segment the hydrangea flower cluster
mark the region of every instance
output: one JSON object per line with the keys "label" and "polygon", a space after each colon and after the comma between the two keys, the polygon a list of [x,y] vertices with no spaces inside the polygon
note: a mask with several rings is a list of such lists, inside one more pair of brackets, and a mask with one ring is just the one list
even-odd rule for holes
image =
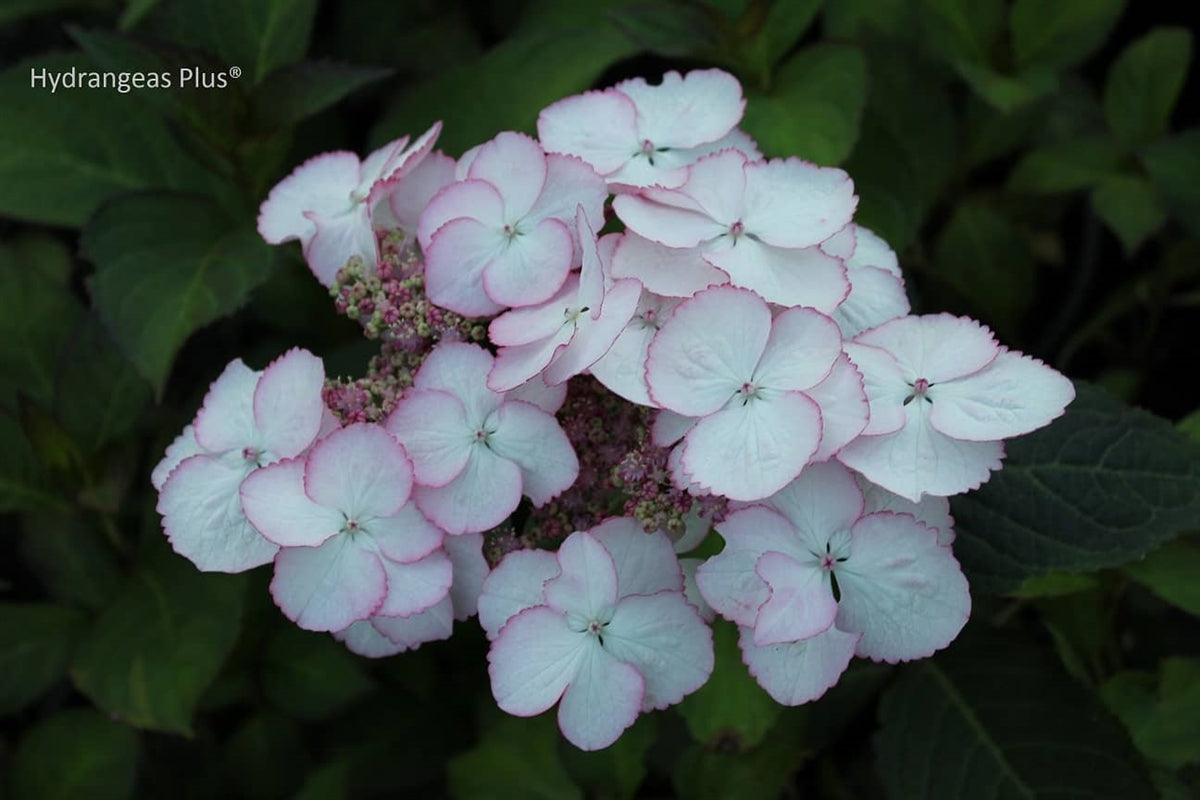
{"label": "hydrangea flower cluster", "polygon": [[[365,378],[327,380],[319,358],[293,349],[259,373],[232,362],[153,474],[165,531],[175,549],[203,570],[238,571],[273,563],[272,595],[284,614],[305,629],[329,632],[356,653],[379,658],[450,636],[454,623],[477,613],[490,642],[489,675],[498,706],[515,715],[535,715],[556,705],[563,735],[584,750],[607,747],[643,712],[668,707],[703,685],[714,667],[710,621],[718,614],[738,626],[744,662],[758,682],[783,705],[805,704],[833,686],[853,656],[893,662],[922,658],[951,643],[970,615],[969,587],[955,559],[948,496],[978,488],[1002,464],[1004,440],[1049,424],[1075,396],[1069,380],[1033,358],[1008,350],[979,322],[943,314],[912,316],[896,256],[882,239],[853,221],[857,198],[847,173],[796,159],[765,159],[739,125],[745,105],[738,81],[719,69],[667,74],[657,86],[637,79],[553,103],[538,118],[538,139],[508,131],[454,159],[433,150],[440,127],[387,145],[364,159],[338,152],[312,158],[274,188],[262,207],[258,229],[269,243],[298,239],[314,275],[383,348]],[[712,534],[724,547],[708,560],[682,557]]]}

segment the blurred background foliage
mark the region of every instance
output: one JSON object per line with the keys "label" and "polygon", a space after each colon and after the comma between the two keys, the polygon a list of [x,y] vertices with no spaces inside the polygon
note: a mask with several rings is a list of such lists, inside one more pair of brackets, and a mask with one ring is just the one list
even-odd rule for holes
{"label": "blurred background foliage", "polygon": [[[755,798],[1186,797],[1200,784],[1200,404],[1194,391],[1200,276],[1200,98],[1187,5],[1117,0],[490,0],[220,0],[1,0],[0,5],[0,730],[0,798],[65,798],[638,797]],[[498,713],[488,694],[483,633],[464,625],[452,640],[374,664],[350,655],[329,638],[296,630],[270,603],[266,574],[203,575],[171,551],[160,531],[148,472],[231,357],[258,367],[293,344],[324,356],[330,374],[361,375],[372,349],[312,280],[294,247],[268,248],[253,231],[257,207],[270,187],[309,155],[337,148],[362,151],[444,119],[441,146],[453,156],[505,129],[532,131],[538,110],[561,97],[629,77],[716,65],[738,74],[749,100],[744,125],[767,153],[845,166],[859,187],[859,218],[900,252],[915,310],[973,314],[1008,343],[1088,382],[1065,419],[1010,446],[1007,468],[981,491],[955,501],[959,557],[974,587],[974,620],[957,643],[934,659],[901,667],[858,662],[820,702],[788,710],[773,704],[744,671],[730,626],[717,625],[718,668],[710,684],[673,711],[646,716],[611,749],[584,755],[561,743],[552,716],[521,721]],[[214,87],[130,91],[35,88],[30,75],[41,69],[169,72],[185,67],[208,76]]]}

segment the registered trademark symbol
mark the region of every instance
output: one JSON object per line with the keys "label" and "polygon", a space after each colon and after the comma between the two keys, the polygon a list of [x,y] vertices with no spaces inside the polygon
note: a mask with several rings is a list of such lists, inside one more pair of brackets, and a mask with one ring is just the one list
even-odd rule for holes
{"label": "registered trademark symbol", "polygon": [[242,71],[240,67],[236,66],[231,66],[228,71],[229,76],[235,79],[240,78]]}

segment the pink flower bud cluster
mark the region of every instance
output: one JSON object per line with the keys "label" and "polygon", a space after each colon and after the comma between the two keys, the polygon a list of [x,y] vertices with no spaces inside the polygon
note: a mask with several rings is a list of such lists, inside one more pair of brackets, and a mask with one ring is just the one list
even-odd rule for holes
{"label": "pink flower bud cluster", "polygon": [[[258,229],[270,243],[298,239],[314,274],[381,349],[365,379],[325,383],[318,359],[295,350],[259,374],[236,362],[216,381],[196,419],[172,445],[154,474],[166,531],[176,549],[204,569],[237,570],[274,562],[273,599],[297,625],[330,632],[357,653],[380,657],[449,636],[453,623],[477,612],[490,641],[489,676],[499,707],[522,716],[557,706],[563,735],[585,750],[607,747],[642,713],[668,707],[703,685],[713,666],[710,621],[715,613],[736,624],[746,668],[773,698],[789,706],[811,701],[833,686],[854,656],[892,662],[924,657],[952,642],[970,615],[970,595],[954,551],[947,497],[979,487],[1002,462],[1003,440],[1047,425],[1074,397],[1071,382],[1041,362],[1003,347],[981,323],[947,315],[912,316],[896,256],[882,239],[853,221],[858,199],[849,174],[794,158],[766,160],[739,126],[745,104],[738,81],[720,70],[698,70],[651,85],[640,78],[557,102],[540,114],[537,139],[507,131],[454,159],[434,151],[439,125],[411,144],[399,139],[361,160],[350,152],[317,156],[280,183],[262,205]],[[716,534],[724,548],[706,560],[678,557]]]}

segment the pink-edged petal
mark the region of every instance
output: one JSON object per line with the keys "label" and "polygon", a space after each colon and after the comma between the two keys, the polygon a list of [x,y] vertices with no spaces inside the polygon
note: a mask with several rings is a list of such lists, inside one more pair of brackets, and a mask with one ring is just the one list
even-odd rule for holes
{"label": "pink-edged petal", "polygon": [[845,338],[850,339],[862,332],[888,321],[907,315],[910,311],[910,306],[902,279],[881,268],[871,267],[848,268],[848,275],[851,285],[850,293],[833,314],[841,329]]}
{"label": "pink-edged petal", "polygon": [[183,430],[172,442],[167,448],[164,456],[154,468],[151,475],[151,482],[156,490],[161,491],[171,472],[185,459],[193,455],[205,452],[196,440],[193,425],[189,424]]}
{"label": "pink-edged petal", "polygon": [[531,404],[550,414],[555,414],[564,404],[567,393],[567,387],[566,383],[557,384],[552,386],[546,383],[542,376],[535,376],[534,378],[505,393],[505,400],[520,400]]}
{"label": "pink-edged petal", "polygon": [[[855,243],[853,254],[847,257],[846,266],[852,270],[868,267],[882,269],[897,278],[903,278],[896,254],[882,237],[870,230],[858,225],[851,225],[854,231]],[[826,243],[822,243],[823,249],[827,249]]]}
{"label": "pink-edged petal", "polygon": [[699,589],[696,577],[698,568],[702,565],[703,561],[698,558],[683,558],[679,561],[684,577],[684,596],[688,603],[696,610],[703,621],[710,624],[715,620],[716,612],[705,600]]}
{"label": "pink-edged petal", "polygon": [[383,658],[404,652],[407,648],[390,640],[376,629],[369,620],[361,620],[355,622],[345,629],[333,633],[334,638],[345,645],[350,651],[358,655],[369,658]]}
{"label": "pink-edged petal", "polygon": [[287,617],[306,630],[331,631],[342,630],[356,621],[368,618],[383,604],[387,593],[387,583],[383,565],[376,554],[357,545],[349,536],[339,534],[317,547],[283,547],[275,557],[275,569],[270,588],[273,599]]}
{"label": "pink-edged petal", "polygon": [[905,426],[895,433],[873,436],[860,436],[841,450],[836,456],[842,463],[861,473],[873,482],[916,503],[924,493],[946,497],[974,489],[989,479],[991,471],[999,469],[1004,452],[1002,442],[970,442],[953,439],[940,433],[929,424],[926,403],[915,400],[905,408],[907,419]]}
{"label": "pink-edged petal", "polygon": [[612,274],[614,278],[637,278],[648,291],[664,296],[688,297],[710,286],[729,283],[729,276],[706,261],[697,248],[673,248],[662,245],[632,233],[627,233],[621,240],[613,257]]}
{"label": "pink-edged petal", "polygon": [[305,491],[312,500],[329,508],[337,509],[351,519],[386,517],[396,513],[408,501],[413,483],[413,466],[403,447],[380,425],[358,423],[341,428],[316,444],[308,456],[305,477]]}
{"label": "pink-edged petal", "polygon": [[617,84],[614,89],[630,98],[637,107],[640,136],[660,147],[691,148],[722,138],[740,121],[745,104],[740,85],[732,75],[719,69],[692,70],[683,76],[673,71],[664,74],[661,85],[651,86],[644,79],[636,78]]}
{"label": "pink-edged petal", "polygon": [[373,272],[378,260],[378,250],[375,232],[365,204],[358,204],[346,212],[335,216],[317,216],[310,212],[309,216],[317,231],[304,248],[305,259],[314,275],[323,286],[330,287],[334,284],[337,272],[354,256],[361,258],[368,270]]}
{"label": "pink-edged petal", "polygon": [[[544,586],[546,582],[560,574],[561,570],[554,553],[542,550],[519,550],[507,554],[485,579],[478,600],[479,621],[489,639],[495,639],[506,622],[526,609],[545,604]],[[453,540],[463,537],[449,537]]]}
{"label": "pink-edged petal", "polygon": [[261,536],[244,516],[238,490],[249,469],[243,464],[230,465],[208,455],[198,454],[184,459],[171,473],[165,482],[158,499],[157,510],[163,517],[163,528],[175,551],[189,559],[202,571],[241,572],[270,562],[279,547]]}
{"label": "pink-edged petal", "polygon": [[934,401],[929,414],[930,422],[935,429],[953,438],[972,441],[988,441],[1022,435],[1044,426],[1063,414],[1065,408],[1076,396],[1070,380],[1037,359],[1015,352],[1002,349],[999,355],[984,369],[967,377],[946,382],[930,390],[930,396]]}
{"label": "pink-edged petal", "polygon": [[652,443],[659,447],[668,447],[676,443],[688,433],[698,420],[698,418],[678,414],[666,409],[661,409],[655,416],[651,431]]}
{"label": "pink-edged petal", "polygon": [[544,219],[506,241],[482,270],[482,284],[487,297],[501,306],[522,306],[539,304],[551,298],[565,282],[572,266],[574,245],[569,228],[559,219]]}
{"label": "pink-edged petal", "polygon": [[570,226],[578,207],[582,206],[588,219],[594,221],[597,227],[602,225],[604,217],[604,204],[609,194],[604,181],[593,168],[578,157],[568,155],[552,154],[547,157],[547,177],[544,191],[527,217],[528,221],[538,221],[550,218],[557,219]]}
{"label": "pink-edged petal", "polygon": [[480,422],[500,405],[504,396],[487,388],[485,379],[492,367],[493,356],[477,344],[457,343],[440,343],[426,358],[414,379],[414,388],[440,390],[448,393],[459,399],[466,410],[468,420],[473,424]]}
{"label": "pink-edged petal", "polygon": [[618,598],[617,572],[613,558],[602,544],[588,532],[575,532],[564,540],[557,553],[561,573],[545,583],[544,590],[547,606],[566,615],[569,623],[585,631],[588,620],[598,617],[613,607]]}
{"label": "pink-edged petal", "polygon": [[379,220],[375,216],[376,212],[389,221],[389,226],[394,223],[388,201],[405,177],[415,170],[427,157],[436,143],[442,129],[442,123],[438,121],[409,146],[393,150],[385,162],[378,179],[368,172],[368,164],[364,161],[363,180],[359,191],[369,186],[367,202],[372,211],[372,218]]}
{"label": "pink-edged petal", "polygon": [[756,571],[770,589],[768,598],[759,608],[754,627],[753,642],[758,646],[793,642],[811,638],[825,631],[833,624],[838,607],[826,574],[819,564],[802,564],[789,556],[775,551],[769,551],[760,556],[756,563]]}
{"label": "pink-edged petal", "polygon": [[453,566],[453,581],[450,592],[455,619],[464,620],[476,613],[483,584],[490,572],[490,567],[482,551],[484,540],[483,534],[473,533],[447,537],[444,546]]}
{"label": "pink-edged petal", "polygon": [[924,525],[937,531],[939,545],[950,545],[955,538],[954,523],[947,498],[930,495],[923,496],[920,501],[915,503],[872,483],[861,475],[856,475],[856,480],[863,492],[864,500],[864,514],[885,511],[911,515]]}
{"label": "pink-edged petal", "polygon": [[[688,168],[687,182],[677,190],[664,190],[652,187],[644,191],[646,198],[682,208],[691,208],[702,212],[722,226],[724,234],[736,222],[742,221],[745,213],[744,196],[747,160],[745,155],[735,150],[726,150],[701,158]],[[671,246],[694,246],[689,244],[674,244],[656,237],[647,237]]]}
{"label": "pink-edged petal", "polygon": [[443,487],[427,487],[418,485],[413,492],[417,506],[425,516],[449,534],[474,533],[485,531],[500,524],[516,509],[520,501],[522,481],[521,471],[513,462],[498,456],[482,444],[473,446],[465,468],[460,475]]}
{"label": "pink-edged petal", "polygon": [[601,92],[589,92],[561,100],[542,110],[537,121],[538,136],[547,152],[575,155],[594,167],[603,176],[617,170],[636,153],[640,143],[637,138],[637,109],[628,97],[611,89]]}
{"label": "pink-edged petal", "polygon": [[[776,510],[795,527],[799,552],[825,553],[831,536],[838,531],[849,529],[863,513],[864,498],[852,473],[843,466],[834,462],[809,465],[799,477],[765,501],[765,505]],[[794,555],[798,551],[780,550]]]}
{"label": "pink-edged petal", "polygon": [[409,235],[415,237],[420,216],[435,195],[447,186],[454,182],[455,164],[454,159],[439,152],[432,153],[403,178],[397,185],[389,200],[389,205],[392,215],[398,226],[405,230]]}
{"label": "pink-edged petal", "polygon": [[271,244],[278,244],[291,239],[308,240],[315,232],[315,228],[305,212],[314,212],[322,216],[333,215],[346,209],[350,203],[350,196],[359,182],[360,163],[357,154],[345,151],[337,151],[316,156],[305,162],[273,188],[261,207],[257,221],[258,231],[265,241]]}
{"label": "pink-edged petal", "polygon": [[592,318],[599,316],[605,290],[605,267],[602,263],[598,248],[595,228],[590,223],[582,205],[577,205],[574,214],[574,228],[578,241],[581,245],[581,266],[579,276],[579,304],[581,308],[587,307]]}
{"label": "pink-edged petal", "polygon": [[687,416],[705,416],[721,409],[752,375],[771,333],[771,313],[766,303],[752,292],[732,287],[713,287],[678,305],[649,346],[646,375],[651,397],[660,405]]}
{"label": "pink-edged petal", "polygon": [[650,595],[636,595],[625,597],[617,606],[611,620],[601,633],[604,648],[619,660],[633,665],[644,679],[645,687],[642,710],[646,711],[666,708],[702,686],[711,675],[714,661],[711,631],[680,591],[664,591]]}
{"label": "pink-edged petal", "polygon": [[912,385],[908,383],[899,365],[890,353],[879,348],[860,344],[856,342],[844,344],[844,351],[861,374],[869,408],[868,422],[861,435],[867,436],[894,433],[904,425],[907,418],[905,400],[913,391]]}
{"label": "pink-edged petal", "polygon": [[210,387],[193,424],[197,444],[207,452],[219,453],[256,445],[258,437],[253,415],[253,399],[260,373],[252,370],[238,358],[229,363]]}
{"label": "pink-edged petal", "polygon": [[412,563],[399,563],[386,558],[381,558],[387,581],[387,593],[384,602],[375,611],[375,615],[387,617],[409,617],[430,608],[447,597],[452,583],[452,564],[445,550],[439,549]]}
{"label": "pink-edged petal", "polygon": [[487,427],[492,431],[486,444],[497,457],[515,464],[520,470],[523,493],[531,498],[536,506],[541,506],[573,484],[579,473],[579,462],[569,440],[554,417],[541,409],[522,401],[507,401],[488,420]]}
{"label": "pink-edged petal", "polygon": [[695,482],[717,494],[736,500],[750,501],[768,497],[793,480],[810,461],[819,444],[821,433],[820,411],[815,402],[800,392],[789,392],[769,399],[753,399],[745,403],[735,400],[730,407],[702,419],[688,432],[683,444],[682,466]]}
{"label": "pink-edged petal", "polygon": [[831,313],[848,295],[850,287],[845,268],[840,260],[827,255],[818,248],[784,249],[743,237],[734,246],[713,249],[705,252],[706,260],[729,275],[731,284],[752,290],[770,302],[786,306],[809,305],[826,314]]}
{"label": "pink-edged petal", "polygon": [[820,407],[822,422],[822,436],[820,445],[813,457],[813,461],[824,461],[834,456],[843,447],[862,433],[869,421],[869,407],[862,376],[844,353],[835,360],[829,375],[819,383],[804,392]]}
{"label": "pink-edged petal", "polygon": [[259,378],[253,397],[253,413],[263,447],[276,458],[291,458],[303,452],[315,439],[321,426],[325,405],[322,399],[325,377],[324,367],[321,360],[306,350],[293,348],[270,364]]}
{"label": "pink-edged petal", "polygon": [[339,532],[345,522],[345,517],[335,508],[329,508],[312,501],[304,492],[305,459],[298,458],[281,461],[253,472],[241,483],[240,493],[241,505],[248,520],[264,537],[278,545],[290,547],[316,547]]}
{"label": "pink-edged petal", "polygon": [[580,749],[589,751],[603,749],[616,741],[624,730],[633,724],[642,706],[645,693],[645,682],[635,667],[618,660],[589,636],[589,643],[582,651],[575,676],[568,686],[560,704],[558,718],[560,729],[566,739]]}
{"label": "pink-edged petal", "polygon": [[967,582],[949,547],[939,545],[937,534],[907,515],[882,512],[864,516],[851,531],[851,551],[847,560],[838,564],[835,571],[841,594],[837,619],[839,629],[863,633],[856,654],[874,659],[894,662],[926,657],[951,643],[969,618],[971,603]]}
{"label": "pink-edged petal", "polygon": [[924,378],[932,385],[965,376],[980,370],[999,355],[1000,349],[990,330],[975,320],[944,314],[905,317],[887,322],[858,336],[856,342],[879,347],[892,354],[908,381]]}
{"label": "pink-edged petal", "polygon": [[364,159],[360,168],[359,187],[368,189],[378,182],[386,178],[402,155],[410,140],[409,136],[404,136],[391,141],[375,150]]}
{"label": "pink-edged petal", "polygon": [[441,547],[446,537],[443,531],[425,518],[413,503],[409,501],[396,514],[365,521],[362,527],[375,543],[385,558],[400,563],[413,562],[424,558]]}
{"label": "pink-edged petal", "polygon": [[468,178],[484,181],[495,187],[504,199],[505,213],[509,220],[516,220],[526,215],[542,193],[547,177],[546,155],[537,141],[523,134],[512,132],[502,132],[478,149],[468,171]]}
{"label": "pink-edged petal", "polygon": [[752,628],[740,627],[739,645],[750,673],[774,700],[786,706],[795,706],[815,700],[835,685],[853,657],[860,634],[847,633],[833,627],[814,637],[800,642],[759,646],[754,645]]}
{"label": "pink-edged petal", "polygon": [[625,516],[607,520],[589,531],[605,548],[611,556],[617,573],[619,596],[648,595],[666,591],[683,591],[682,575],[671,542],[662,532],[646,533],[639,521]]}
{"label": "pink-edged petal", "polygon": [[857,231],[861,228],[855,224],[851,223],[820,243],[821,250],[830,255],[842,259],[850,266],[849,260],[853,257],[857,247]]}
{"label": "pink-edged petal", "polygon": [[727,232],[729,223],[723,224],[696,207],[686,196],[671,197],[684,207],[657,202],[641,195],[619,195],[613,199],[612,208],[628,229],[645,238],[669,247],[682,248],[693,248]]}
{"label": "pink-edged petal", "polygon": [[696,548],[705,540],[712,529],[712,521],[709,517],[701,516],[695,505],[683,516],[684,530],[680,533],[664,532],[672,541],[672,545],[676,554],[686,553]]}
{"label": "pink-edged petal", "polygon": [[484,270],[506,249],[507,240],[502,234],[475,219],[459,218],[444,224],[425,251],[425,278],[428,297],[434,304],[466,316],[489,316],[504,310],[505,306],[491,299],[484,290],[483,281]]}
{"label": "pink-edged petal", "polygon": [[560,383],[587,370],[605,355],[632,318],[642,291],[641,284],[632,278],[614,281],[604,296],[598,318],[583,313],[578,319],[576,334],[564,349],[556,355],[545,371],[546,381]]}
{"label": "pink-edged petal", "polygon": [[776,511],[760,506],[752,506],[729,515],[725,520],[715,526],[726,542],[724,550],[706,561],[697,571],[697,583],[701,593],[710,606],[726,618],[741,625],[754,626],[759,607],[768,599],[769,589],[756,570],[757,561],[768,550],[787,554],[802,560],[807,554],[792,525]]}
{"label": "pink-edged petal", "polygon": [[795,158],[747,164],[745,168],[745,204],[744,221],[746,228],[768,244],[783,248],[804,248],[817,245],[850,223],[857,205],[853,182],[845,171],[837,168],[823,167]]}
{"label": "pink-edged petal", "polygon": [[834,362],[842,353],[840,332],[831,318],[810,308],[789,308],[775,317],[766,346],[754,372],[754,381],[758,384],[781,390],[805,390],[815,385],[829,375]]}
{"label": "pink-edged petal", "polygon": [[499,316],[489,324],[489,340],[499,347],[506,347],[540,343],[559,334],[564,326],[571,324],[565,311],[578,304],[579,286],[579,275],[572,272],[557,292],[546,302],[540,305],[515,308]]}
{"label": "pink-edged petal", "polygon": [[537,606],[523,611],[508,620],[492,643],[488,655],[492,694],[501,709],[516,716],[534,716],[548,709],[556,703],[576,676],[588,649],[599,647],[594,638],[569,629],[565,616],[545,606]]}
{"label": "pink-edged petal", "polygon": [[408,617],[386,617],[377,615],[370,618],[371,625],[388,640],[399,647],[399,652],[415,649],[425,642],[446,640],[451,637],[454,619],[453,606],[450,596],[446,596],[428,609]]}
{"label": "pink-edged petal", "polygon": [[660,321],[671,313],[677,304],[676,299],[662,298],[643,290],[633,316],[606,354],[589,368],[591,374],[612,392],[636,404],[653,407],[658,405],[651,399],[645,377],[645,369],[649,346],[659,327]]}
{"label": "pink-edged petal", "polygon": [[385,422],[386,430],[403,445],[404,450],[412,460],[415,482],[424,486],[444,486],[460,474],[465,467],[473,441],[473,431],[463,403],[454,395],[442,390],[412,388],[403,394],[401,400]]}
{"label": "pink-edged petal", "polygon": [[483,180],[463,180],[445,186],[431,198],[419,216],[416,232],[419,244],[427,256],[435,236],[444,226],[455,220],[467,218],[474,219],[490,231],[500,230],[506,222],[504,200],[497,188]]}
{"label": "pink-edged petal", "polygon": [[[491,372],[488,377],[488,388],[498,392],[506,392],[526,383],[539,376],[548,383],[549,379],[544,372],[554,359],[569,346],[578,331],[574,323],[563,321],[551,336],[531,343],[500,347]],[[542,307],[551,314],[556,314],[549,305]],[[560,310],[556,315],[561,319],[563,314]],[[565,382],[560,380],[554,383],[561,385]]]}

